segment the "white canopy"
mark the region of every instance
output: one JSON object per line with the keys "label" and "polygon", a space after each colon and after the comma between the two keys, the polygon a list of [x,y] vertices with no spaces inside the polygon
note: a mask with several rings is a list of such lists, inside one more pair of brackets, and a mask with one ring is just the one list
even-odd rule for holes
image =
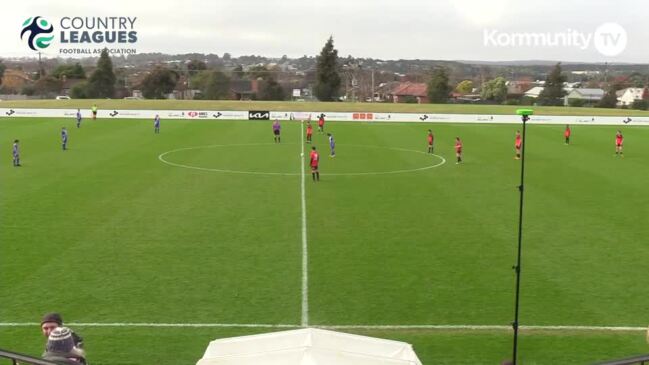
{"label": "white canopy", "polygon": [[410,344],[402,342],[312,328],[301,329],[263,334],[222,339],[212,341],[206,350],[203,358],[198,361],[197,365],[376,365],[422,365]]}

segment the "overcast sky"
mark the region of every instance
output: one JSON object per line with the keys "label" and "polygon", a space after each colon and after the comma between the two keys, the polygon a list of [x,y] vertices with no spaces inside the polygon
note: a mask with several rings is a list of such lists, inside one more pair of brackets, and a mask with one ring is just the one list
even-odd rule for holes
{"label": "overcast sky", "polygon": [[[50,58],[59,55],[59,20],[64,17],[126,16],[137,17],[135,29],[138,33],[137,52],[187,53],[191,52],[242,55],[254,54],[274,57],[316,55],[331,34],[340,55],[389,59],[429,59],[497,61],[508,60],[549,60],[603,62],[649,62],[649,32],[646,17],[649,12],[649,0],[544,0],[540,1],[500,0],[216,0],[209,1],[185,0],[157,0],[151,1],[123,0],[88,1],[78,0],[23,0],[4,7],[0,35],[0,56],[7,57],[33,55],[20,35],[23,20],[39,14],[54,23],[57,39],[43,53]],[[556,36],[586,37],[604,23],[617,23],[626,31],[627,41],[624,51],[614,56],[605,56],[596,48],[593,36],[588,47],[583,44],[559,46],[524,46],[505,43],[515,33]],[[610,40],[620,41],[620,34],[611,34]]]}

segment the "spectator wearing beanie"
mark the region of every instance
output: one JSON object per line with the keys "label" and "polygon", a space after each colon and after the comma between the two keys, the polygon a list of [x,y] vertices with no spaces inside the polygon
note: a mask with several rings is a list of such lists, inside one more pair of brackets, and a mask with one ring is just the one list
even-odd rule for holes
{"label": "spectator wearing beanie", "polygon": [[85,355],[84,351],[76,347],[75,348],[74,339],[72,335],[72,331],[66,327],[59,327],[51,330],[46,347],[46,351],[42,358],[59,364],[68,365],[73,365],[86,364]]}
{"label": "spectator wearing beanie", "polygon": [[[63,326],[63,321],[62,316],[58,313],[49,313],[44,315],[41,323],[41,329],[44,336],[48,338],[51,332],[55,329]],[[73,331],[71,332],[75,347],[83,350],[83,339],[79,336]]]}

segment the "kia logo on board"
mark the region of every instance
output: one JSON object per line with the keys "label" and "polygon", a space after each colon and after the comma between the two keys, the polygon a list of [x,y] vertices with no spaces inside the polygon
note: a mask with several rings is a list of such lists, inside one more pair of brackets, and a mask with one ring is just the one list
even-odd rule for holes
{"label": "kia logo on board", "polygon": [[248,118],[250,120],[269,120],[270,118],[270,112],[268,111],[249,111]]}

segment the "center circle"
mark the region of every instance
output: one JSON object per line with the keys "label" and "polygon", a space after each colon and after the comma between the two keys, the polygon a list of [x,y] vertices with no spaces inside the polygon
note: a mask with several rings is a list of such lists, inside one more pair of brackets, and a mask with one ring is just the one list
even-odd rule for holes
{"label": "center circle", "polygon": [[[301,175],[299,164],[301,160],[305,165],[305,173],[310,173],[308,162],[310,145],[306,144],[304,153],[301,157],[299,144],[252,143],[250,144],[220,144],[179,148],[162,153],[157,157],[161,162],[171,166],[204,171],[240,174],[261,175],[296,176]],[[446,161],[442,156],[414,150],[393,147],[362,145],[337,145],[337,157],[328,157],[329,150],[319,150],[321,173],[331,176],[347,176],[397,174],[427,170],[443,165]],[[376,168],[376,161],[381,164],[382,169]]]}

